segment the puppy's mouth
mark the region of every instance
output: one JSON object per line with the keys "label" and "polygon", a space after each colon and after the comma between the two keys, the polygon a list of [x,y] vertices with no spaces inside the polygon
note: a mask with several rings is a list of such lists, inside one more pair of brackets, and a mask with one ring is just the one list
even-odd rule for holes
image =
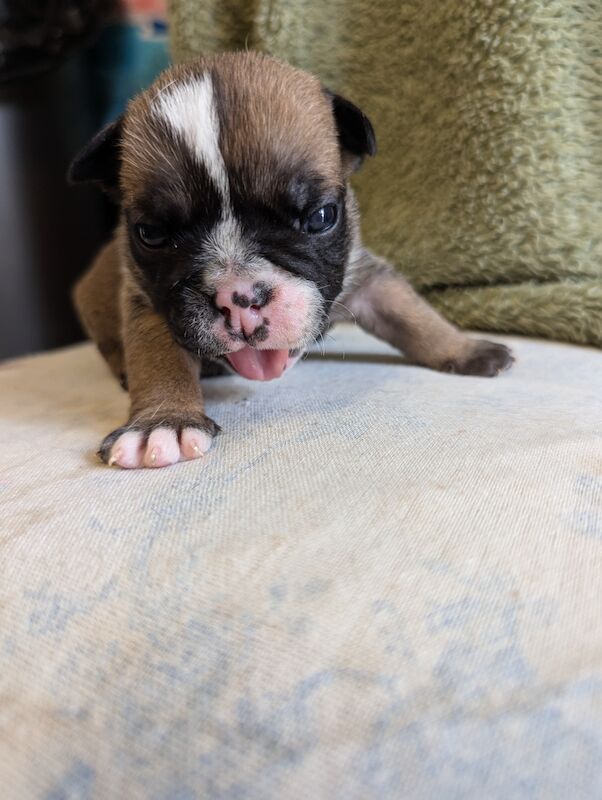
{"label": "puppy's mouth", "polygon": [[267,381],[278,378],[296,361],[300,354],[298,350],[280,349],[256,349],[247,344],[243,348],[225,356],[231,366],[239,375],[250,380]]}

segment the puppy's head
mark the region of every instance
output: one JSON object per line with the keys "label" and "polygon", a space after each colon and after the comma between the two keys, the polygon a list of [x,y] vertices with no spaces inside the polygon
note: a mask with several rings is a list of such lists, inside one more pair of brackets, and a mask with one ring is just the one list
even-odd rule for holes
{"label": "puppy's head", "polygon": [[155,308],[164,315],[176,340],[190,351],[214,358],[225,357],[236,371],[249,378],[266,379],[279,376],[297,353],[311,343],[325,325],[330,307],[341,289],[356,223],[347,199],[347,178],[367,154],[376,152],[371,122],[353,104],[325,90],[315,77],[265,56],[242,53],[217,56],[167,70],[151,88],[132,101],[123,117],[100,133],[72,164],[71,180],[97,180],[121,205],[131,272]]}

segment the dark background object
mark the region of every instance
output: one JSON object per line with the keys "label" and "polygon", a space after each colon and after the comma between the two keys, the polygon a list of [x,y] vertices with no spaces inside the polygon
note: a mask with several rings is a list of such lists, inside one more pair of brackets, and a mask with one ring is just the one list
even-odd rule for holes
{"label": "dark background object", "polygon": [[82,46],[96,35],[114,7],[113,0],[0,0],[0,81],[5,82],[46,71],[54,67],[74,50],[81,50]]}
{"label": "dark background object", "polygon": [[90,95],[86,88],[86,72],[79,57],[65,62],[59,69],[12,86],[4,85],[0,90],[0,285],[0,358],[62,345],[82,337],[70,303],[70,288],[108,232],[103,198],[92,187],[76,191],[68,186],[65,177],[68,165],[73,155],[95,130],[95,117]]}
{"label": "dark background object", "polygon": [[65,178],[70,159],[93,134],[99,125],[96,95],[92,85],[89,53],[81,48],[100,27],[109,4],[96,2],[43,2],[36,0],[0,2],[0,358],[67,344],[82,336],[70,303],[70,289],[77,275],[81,273],[108,232],[112,216],[102,196],[91,187],[76,191],[68,186]]}
{"label": "dark background object", "polygon": [[71,288],[113,228],[118,210],[95,188],[70,187],[66,181],[67,166],[78,151],[99,129],[122,113],[129,99],[153,80],[169,63],[165,3],[161,0],[0,0],[0,271],[0,359],[79,341],[83,337],[71,306]]}

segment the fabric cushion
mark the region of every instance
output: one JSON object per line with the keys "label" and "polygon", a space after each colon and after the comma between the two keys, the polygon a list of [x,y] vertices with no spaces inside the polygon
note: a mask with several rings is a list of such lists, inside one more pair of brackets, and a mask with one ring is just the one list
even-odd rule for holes
{"label": "fabric cushion", "polygon": [[0,368],[0,785],[9,800],[79,798],[300,800],[306,798],[577,798],[602,795],[601,435],[602,355],[596,350],[510,338],[518,359],[513,369],[494,380],[439,374],[404,364],[389,348],[348,327],[326,341],[327,356],[304,361],[277,383],[259,384],[232,377],[205,381],[208,412],[225,430],[206,459],[162,470],[126,472],[101,466],[93,452],[101,437],[125,418],[127,400],[89,344],[9,363]]}
{"label": "fabric cushion", "polygon": [[357,180],[366,242],[397,265],[449,318],[466,327],[525,333],[602,346],[602,78],[599,49],[602,32],[602,3],[559,0],[474,0],[407,0],[395,3],[385,0],[212,0],[170,0],[170,24],[173,52],[178,60],[208,52],[249,47],[263,50],[317,73],[327,85],[360,105],[374,122],[380,147],[376,160],[365,165]]}

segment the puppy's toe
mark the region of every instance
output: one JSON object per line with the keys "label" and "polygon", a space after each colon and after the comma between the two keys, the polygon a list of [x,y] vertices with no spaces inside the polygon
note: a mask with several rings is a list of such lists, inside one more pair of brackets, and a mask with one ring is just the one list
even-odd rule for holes
{"label": "puppy's toe", "polygon": [[125,469],[134,469],[141,466],[144,453],[144,435],[139,431],[124,431],[118,430],[107,436],[100,447],[99,454],[103,460],[111,466],[115,465]]}
{"label": "puppy's toe", "polygon": [[468,375],[488,377],[494,377],[500,372],[509,368],[514,361],[511,351],[505,345],[484,340],[475,340],[468,354],[461,358],[451,360],[444,365],[444,371]]}
{"label": "puppy's toe", "polygon": [[211,434],[197,428],[187,427],[182,430],[180,438],[180,445],[181,455],[183,459],[195,459],[204,456],[211,446],[213,438]]}
{"label": "puppy's toe", "polygon": [[180,449],[176,430],[164,427],[158,427],[151,431],[147,441],[143,461],[144,466],[150,468],[169,466],[176,463],[180,460]]}

